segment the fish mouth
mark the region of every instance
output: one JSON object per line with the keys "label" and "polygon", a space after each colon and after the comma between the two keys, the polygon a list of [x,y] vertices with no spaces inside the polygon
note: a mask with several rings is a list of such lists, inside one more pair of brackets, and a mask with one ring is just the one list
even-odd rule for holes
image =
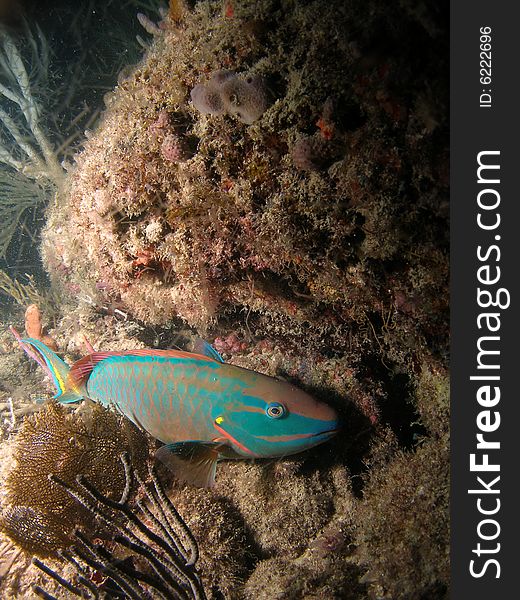
{"label": "fish mouth", "polygon": [[339,432],[339,428],[334,428],[328,430],[322,431],[313,435],[313,439],[319,439],[320,441],[324,441],[329,439],[331,438]]}

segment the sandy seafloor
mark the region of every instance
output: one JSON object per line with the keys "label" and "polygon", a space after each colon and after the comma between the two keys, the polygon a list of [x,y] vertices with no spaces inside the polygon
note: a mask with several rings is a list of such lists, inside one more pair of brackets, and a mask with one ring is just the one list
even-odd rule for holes
{"label": "sandy seafloor", "polygon": [[[449,434],[447,33],[445,7],[434,2],[305,2],[265,0],[258,2],[198,2],[193,10],[170,2],[170,16],[159,23],[140,64],[126,68],[105,98],[105,110],[96,128],[88,133],[46,213],[40,252],[56,301],[42,316],[64,359],[71,363],[85,353],[84,336],[98,349],[185,347],[197,335],[214,344],[226,361],[288,380],[338,409],[344,425],[335,439],[302,455],[277,460],[239,461],[219,464],[215,489],[206,490],[180,484],[161,470],[169,495],[199,541],[201,556],[198,566],[208,598],[286,599],[445,598],[449,593]],[[25,357],[6,328],[12,324],[23,332],[25,307],[12,305],[0,334],[0,503],[8,509],[7,474],[16,466],[12,459],[24,415],[40,408],[34,399],[52,396],[51,384]],[[32,599],[31,583],[41,582],[51,594],[67,598],[0,532],[0,597]],[[229,108],[204,115],[189,94],[224,68],[257,85],[256,95],[230,94],[229,103],[241,98],[251,123]],[[49,564],[61,572],[70,569],[49,559]],[[118,468],[106,457],[106,471]]]}

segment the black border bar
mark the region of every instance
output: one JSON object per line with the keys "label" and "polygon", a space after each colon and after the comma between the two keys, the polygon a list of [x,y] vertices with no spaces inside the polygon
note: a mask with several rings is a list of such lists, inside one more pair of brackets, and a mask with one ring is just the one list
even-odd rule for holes
{"label": "black border bar", "polygon": [[452,467],[451,471],[452,579],[452,598],[482,599],[518,597],[518,579],[520,572],[520,393],[520,333],[518,309],[520,266],[520,97],[517,93],[519,74],[520,7],[516,2],[456,1],[451,2],[451,239],[452,333]]}

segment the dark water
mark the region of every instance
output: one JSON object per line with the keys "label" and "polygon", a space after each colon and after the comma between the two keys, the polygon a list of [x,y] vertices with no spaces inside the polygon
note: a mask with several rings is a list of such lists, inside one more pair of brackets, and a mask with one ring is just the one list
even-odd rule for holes
{"label": "dark water", "polygon": [[[51,145],[58,149],[58,160],[69,160],[74,152],[81,148],[85,128],[92,128],[103,106],[103,96],[115,86],[120,69],[137,62],[142,56],[143,48],[137,41],[137,36],[149,41],[150,37],[139,24],[136,15],[139,10],[147,11],[152,18],[158,18],[158,2],[106,2],[98,0],[74,3],[65,0],[36,2],[28,1],[17,3],[6,3],[1,22],[5,32],[17,46],[30,78],[32,96],[40,108],[40,125]],[[24,212],[7,251],[0,258],[0,265],[9,275],[25,283],[29,273],[40,286],[48,286],[39,256],[39,234],[44,223],[45,199]],[[43,47],[39,39],[40,31],[48,54],[48,68],[38,72],[34,51],[28,37],[32,38],[41,57]],[[23,133],[27,126],[11,102],[4,99],[1,105],[17,122]],[[16,153],[16,146],[4,128],[5,143]],[[43,184],[42,197],[47,197],[53,193]],[[2,297],[8,303],[10,298]]]}

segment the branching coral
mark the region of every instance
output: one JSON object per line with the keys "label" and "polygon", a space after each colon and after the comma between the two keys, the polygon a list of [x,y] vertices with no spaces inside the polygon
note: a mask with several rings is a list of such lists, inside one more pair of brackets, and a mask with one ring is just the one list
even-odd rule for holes
{"label": "branching coral", "polygon": [[4,222],[0,236],[0,257],[4,257],[18,225],[25,212],[47,201],[53,189],[64,182],[64,171],[58,161],[56,153],[42,125],[41,109],[32,91],[32,84],[35,80],[46,77],[49,66],[50,51],[46,40],[39,27],[33,32],[26,27],[25,35],[26,47],[31,49],[31,70],[29,74],[17,44],[6,29],[0,29],[0,162],[2,166],[0,173],[0,214]]}
{"label": "branching coral", "polygon": [[[153,598],[185,600],[205,600],[205,595],[195,567],[198,557],[198,545],[191,532],[167,496],[154,470],[150,468],[151,485],[146,486],[131,464],[127,454],[122,454],[121,459],[125,473],[125,486],[120,500],[116,501],[103,494],[83,476],[77,477],[78,489],[51,475],[51,479],[103,525],[108,531],[112,540],[120,547],[133,552],[124,559],[99,543],[95,543],[77,529],[73,532],[77,542],[67,551],[61,552],[61,556],[74,566],[79,574],[78,584],[70,583],[37,559],[34,563],[61,586],[77,595],[83,595],[79,585],[97,597],[96,586],[86,578],[87,573],[81,563],[111,579],[129,599],[140,600],[145,593],[153,591]],[[139,483],[149,505],[142,500],[137,502],[142,517],[130,508],[129,502],[133,477]],[[43,598],[50,597],[40,586],[34,586],[35,591]],[[139,563],[134,565],[130,557]],[[145,520],[151,523],[151,529]]]}
{"label": "branching coral", "polygon": [[[43,178],[58,183],[62,181],[63,169],[59,164],[55,153],[41,125],[41,110],[31,91],[30,78],[19,50],[9,33],[4,30],[0,32],[1,43],[0,62],[4,81],[0,81],[0,94],[10,105],[6,107],[0,106],[0,122],[3,127],[0,143],[0,161],[18,172],[27,174],[30,178],[37,179]],[[36,29],[36,35],[27,30],[28,45],[32,48],[33,70],[39,76],[45,76],[49,66],[49,48],[47,42],[40,29]],[[12,118],[13,106],[17,115]],[[29,141],[26,134],[30,135]]]}
{"label": "branching coral", "polygon": [[54,555],[61,548],[71,544],[70,534],[74,525],[89,522],[88,516],[72,498],[49,480],[49,475],[54,474],[70,484],[74,484],[76,475],[85,474],[100,490],[111,495],[121,494],[125,484],[124,471],[115,457],[120,450],[126,448],[139,458],[138,463],[146,459],[146,446],[143,442],[143,437],[126,422],[122,429],[117,416],[95,405],[78,414],[67,415],[65,409],[54,404],[49,404],[38,413],[26,419],[15,441],[14,466],[8,473],[6,481],[7,498],[0,517],[0,528],[27,551],[42,556]]}
{"label": "branching coral", "polygon": [[0,172],[0,215],[3,222],[0,231],[0,257],[4,257],[19,224],[21,222],[25,212],[31,210],[44,203],[48,198],[49,190],[48,186],[44,186],[26,177],[20,173],[2,169]]}
{"label": "branching coral", "polygon": [[[99,5],[95,11],[93,0],[77,6],[63,4],[53,16],[27,6],[27,20],[21,19],[16,32],[2,24],[0,28],[0,165],[0,214],[4,222],[0,236],[0,258],[4,258],[18,223],[30,209],[42,209],[56,191],[59,197],[66,178],[65,168],[70,168],[69,159],[75,150],[74,144],[95,121],[100,112],[94,108],[100,101],[107,84],[112,85],[117,73],[121,68],[122,53],[127,61],[134,53],[128,39],[119,40],[120,32],[134,16],[129,14],[125,7],[120,10],[112,4]],[[49,39],[60,42],[53,47],[49,44]],[[94,42],[92,37],[94,28],[98,36]],[[124,43],[124,54],[117,49]],[[69,18],[69,27],[62,26]],[[35,25],[34,21],[42,23],[42,27]],[[99,60],[104,49],[104,57]]]}

